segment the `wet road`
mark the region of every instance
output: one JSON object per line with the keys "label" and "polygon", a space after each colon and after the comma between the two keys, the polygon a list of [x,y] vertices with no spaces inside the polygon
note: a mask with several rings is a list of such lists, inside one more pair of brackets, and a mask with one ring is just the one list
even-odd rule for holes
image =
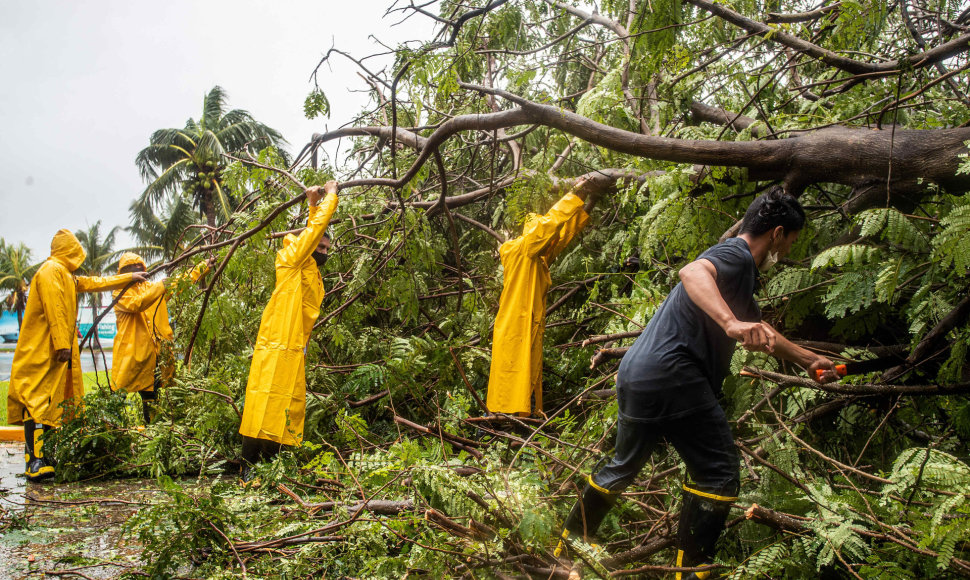
{"label": "wet road", "polygon": [[136,541],[124,534],[125,524],[136,511],[160,495],[153,480],[115,480],[103,482],[80,482],[69,484],[29,483],[21,475],[24,469],[23,443],[12,444],[2,443],[0,447],[0,579],[34,579],[48,576],[43,571],[49,571],[56,576],[84,577],[94,579],[113,579],[122,576],[128,567],[139,568],[141,548]]}
{"label": "wet road", "polygon": [[[81,357],[82,372],[91,372],[97,370],[111,369],[112,360],[112,351],[103,351],[103,357],[101,351],[96,351],[92,357],[92,351],[85,351]],[[0,381],[9,381],[10,373],[14,353],[13,351],[0,351]]]}

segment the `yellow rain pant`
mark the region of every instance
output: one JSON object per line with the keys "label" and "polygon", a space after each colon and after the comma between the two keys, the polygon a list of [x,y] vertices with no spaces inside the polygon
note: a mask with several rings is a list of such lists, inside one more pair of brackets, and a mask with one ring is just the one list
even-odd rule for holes
{"label": "yellow rain pant", "polygon": [[547,214],[527,221],[521,236],[503,244],[499,251],[504,270],[504,283],[494,327],[491,364],[486,404],[491,413],[530,414],[533,395],[537,410],[542,410],[542,340],[545,322],[546,297],[551,281],[549,271],[550,264],[583,228],[590,218],[583,209],[584,201],[570,192],[560,199]]}
{"label": "yellow rain pant", "polygon": [[[73,276],[73,272],[84,262],[85,252],[71,231],[63,229],[56,232],[51,245],[51,256],[44,262],[31,280],[30,291],[22,325],[13,360],[8,394],[8,425],[22,424],[26,414],[38,423],[56,427],[61,425],[61,402],[74,396],[79,401],[84,394],[77,336],[77,294],[121,288],[132,280],[131,274],[106,277]],[[71,352],[71,367],[55,360],[55,351],[68,348]]]}
{"label": "yellow rain pant", "polygon": [[318,267],[312,255],[325,232],[337,205],[337,194],[327,194],[320,206],[310,206],[307,228],[297,237],[291,234],[285,237],[283,248],[277,253],[275,262],[276,286],[263,314],[253,356],[246,392],[240,432],[243,436],[268,440],[287,445],[298,445],[302,442],[306,399],[305,351],[324,296],[324,288]]}

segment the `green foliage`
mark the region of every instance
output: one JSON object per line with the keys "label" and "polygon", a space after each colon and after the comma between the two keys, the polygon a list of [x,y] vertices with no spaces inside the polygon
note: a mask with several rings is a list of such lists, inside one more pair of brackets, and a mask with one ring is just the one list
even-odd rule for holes
{"label": "green foliage", "polygon": [[970,199],[967,199],[941,220],[942,231],[933,239],[933,259],[937,260],[942,268],[952,267],[959,275],[966,275],[970,265]]}
{"label": "green foliage", "polygon": [[124,392],[113,392],[105,387],[86,394],[82,404],[76,406],[71,399],[64,403],[64,413],[73,419],[65,422],[61,428],[45,432],[45,453],[54,459],[58,481],[73,481],[91,474],[106,476],[115,476],[126,473],[124,459],[129,457],[136,438],[133,430],[128,428],[132,422],[133,411]]}
{"label": "green foliage", "polygon": [[[181,360],[194,334],[191,366],[178,365],[175,383],[163,391],[158,420],[140,432],[131,402],[105,392],[90,396],[74,421],[50,436],[62,479],[123,475],[157,475],[169,499],[132,520],[132,531],[154,557],[150,573],[221,577],[241,574],[240,558],[251,577],[448,577],[527,574],[521,566],[548,567],[560,524],[587,472],[610,455],[618,404],[609,393],[617,360],[589,369],[596,348],[629,346],[631,338],[582,346],[586,338],[641,329],[678,281],[676,273],[733,227],[755,195],[777,182],[757,169],[715,167],[709,152],[700,165],[655,161],[588,144],[575,134],[529,125],[503,128],[508,141],[492,130],[463,131],[436,146],[446,165],[449,196],[484,190],[477,202],[434,213],[397,204],[437,200],[442,180],[432,160],[399,190],[376,187],[344,189],[333,226],[335,247],[321,273],[327,293],[306,350],[307,392],[306,442],[257,469],[260,488],[171,482],[171,476],[234,478],[239,461],[239,417],[260,318],[273,289],[278,233],[305,226],[306,210],[299,204],[275,217],[230,254],[230,243],[211,250],[225,266],[205,306],[201,289],[182,283],[170,307],[177,334],[174,350]],[[805,54],[777,52],[777,43],[748,33],[681,0],[601,1],[595,14],[626,27],[629,37],[549,3],[528,0],[502,4],[465,22],[453,43],[398,50],[391,74],[401,74],[395,104],[398,124],[426,138],[444,123],[513,108],[507,101],[460,88],[459,81],[489,85],[638,134],[637,139],[678,138],[678,158],[728,142],[768,142],[834,125],[931,129],[964,125],[967,111],[928,67],[857,83]],[[749,521],[736,524],[720,544],[718,558],[731,577],[842,578],[848,568],[866,578],[922,578],[952,574],[956,560],[969,560],[966,445],[970,438],[970,405],[963,395],[845,397],[807,386],[782,385],[737,375],[745,365],[792,375],[803,371],[767,355],[737,349],[724,390],[735,436],[757,456],[744,455],[740,505],[758,504],[791,515],[802,530],[789,534]],[[964,192],[922,182],[887,200],[879,191],[882,175],[867,175],[852,186],[817,183],[800,192],[809,220],[787,260],[763,277],[758,296],[765,318],[786,337],[814,341],[831,358],[869,359],[872,346],[916,345],[964,299],[970,258],[970,202]],[[554,417],[524,446],[519,436],[475,431],[489,377],[492,325],[503,284],[498,240],[460,215],[514,239],[529,214],[547,212],[566,178],[608,169],[630,176],[607,188],[585,233],[551,265],[547,305],[566,298],[545,320],[543,379],[544,410]],[[300,190],[274,170],[223,161],[214,142],[197,139],[225,102],[207,98],[204,120],[158,134],[139,161],[155,184],[148,209],[160,210],[156,197],[196,184],[181,206],[140,214],[138,223],[166,253],[203,241],[180,238],[187,204],[216,199],[222,241],[258,226]],[[596,560],[671,533],[684,466],[676,453],[659,452],[602,527],[601,550],[581,546],[587,569]],[[770,25],[847,57],[882,62],[920,51],[891,3],[855,0],[812,21]],[[337,176],[385,179],[402,176],[418,156],[406,146],[389,151],[386,140],[363,136],[350,144],[350,168],[297,169],[297,178],[309,186]],[[898,382],[949,386],[966,382],[970,330],[962,320],[930,357]],[[756,120],[742,131],[691,119],[691,105],[700,101]],[[810,9],[803,3],[742,1],[729,5],[751,18]],[[314,540],[236,556],[228,545],[300,536]],[[362,498],[412,503],[394,516],[354,511]],[[244,149],[268,167],[287,167],[285,154],[263,143]],[[389,113],[383,92],[358,124],[386,127]],[[447,21],[489,3],[447,0],[436,7]],[[303,104],[308,119],[330,114],[326,94],[314,89]],[[663,550],[629,566],[670,565],[671,553]],[[964,7],[943,1],[940,17],[954,22]],[[916,93],[899,111],[878,111],[899,96]],[[189,145],[194,155],[174,155],[167,145]],[[866,385],[882,379],[875,374],[843,381]],[[394,417],[418,423],[433,435],[419,434]],[[633,253],[640,258],[640,270],[621,268]],[[463,527],[449,531],[429,510]],[[224,204],[209,193],[217,184],[226,192]],[[970,174],[970,160],[962,153],[959,174]],[[863,204],[873,190],[880,203]]]}
{"label": "green foliage", "polygon": [[165,475],[158,477],[159,487],[168,495],[167,500],[138,512],[130,522],[130,531],[145,548],[147,572],[154,578],[170,577],[179,567],[205,560],[215,561],[226,558],[229,548],[226,541],[225,531],[230,525],[238,523],[238,519],[227,507],[217,487],[207,494],[200,494],[198,490],[188,490]]}
{"label": "green foliage", "polygon": [[306,98],[304,104],[304,114],[306,118],[311,120],[320,116],[325,116],[329,118],[330,114],[330,104],[324,92],[316,87]]}

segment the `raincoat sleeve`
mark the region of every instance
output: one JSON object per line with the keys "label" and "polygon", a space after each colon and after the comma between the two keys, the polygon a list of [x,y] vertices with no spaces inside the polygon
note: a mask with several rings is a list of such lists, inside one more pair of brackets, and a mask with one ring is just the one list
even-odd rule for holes
{"label": "raincoat sleeve", "polygon": [[307,227],[297,238],[295,242],[285,247],[279,253],[284,263],[290,266],[297,266],[303,264],[311,255],[316,248],[324,234],[336,209],[339,197],[333,193],[328,193],[319,206],[310,206]]}
{"label": "raincoat sleeve", "polygon": [[581,209],[572,215],[563,225],[555,242],[548,255],[550,259],[555,259],[570,243],[582,230],[588,223],[590,218],[585,209]]}
{"label": "raincoat sleeve", "polygon": [[547,246],[559,232],[561,228],[578,214],[586,215],[583,209],[584,203],[582,199],[570,192],[568,193],[553,206],[548,213],[536,219],[537,224],[529,233],[522,235],[522,244],[526,254],[530,257],[534,257],[544,250]]}
{"label": "raincoat sleeve", "polygon": [[51,268],[42,268],[32,280],[32,291],[37,292],[48,323],[54,350],[60,350],[71,349],[74,341],[74,321],[68,311],[68,304],[73,300],[68,291],[69,285],[74,283],[69,274],[62,270]]}
{"label": "raincoat sleeve", "polygon": [[206,261],[203,261],[198,264],[190,271],[189,276],[190,280],[194,283],[198,281],[204,275],[209,272],[209,267]]}
{"label": "raincoat sleeve", "polygon": [[123,312],[136,313],[141,312],[147,309],[157,301],[165,293],[165,287],[163,283],[159,282],[144,282],[133,286],[126,291],[120,298],[115,306],[116,310]]}
{"label": "raincoat sleeve", "polygon": [[188,278],[192,283],[196,283],[201,277],[208,273],[210,269],[206,261],[202,261],[195,266],[188,274],[182,273],[169,278],[164,281],[164,285],[168,288],[168,296],[176,296],[180,294],[181,289],[176,288],[184,279]]}
{"label": "raincoat sleeve", "polygon": [[75,280],[77,284],[77,292],[94,292],[118,289],[123,287],[132,280],[132,274],[128,273],[112,276],[103,277],[85,276],[75,276]]}

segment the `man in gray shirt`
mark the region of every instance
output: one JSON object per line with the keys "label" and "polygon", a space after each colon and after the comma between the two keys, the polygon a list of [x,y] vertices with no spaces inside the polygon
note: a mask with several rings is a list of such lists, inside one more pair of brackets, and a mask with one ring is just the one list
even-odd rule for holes
{"label": "man in gray shirt", "polygon": [[[739,461],[731,431],[718,399],[737,343],[749,350],[768,352],[802,366],[814,379],[816,369],[823,370],[820,381],[827,382],[837,379],[832,361],[789,342],[761,318],[761,312],[754,297],[759,269],[766,270],[788,253],[804,225],[806,215],[797,200],[776,186],[750,203],[737,236],[713,246],[679,272],[681,279],[621,361],[617,378],[619,412],[617,436],[613,459],[593,476],[565,522],[562,539],[592,536],[621,492],[632,483],[662,439],[673,445],[684,461],[688,472],[678,530],[677,566],[694,567],[713,562],[715,547],[732,502],[736,500],[740,485]],[[708,578],[711,572],[698,572],[676,578]]]}

